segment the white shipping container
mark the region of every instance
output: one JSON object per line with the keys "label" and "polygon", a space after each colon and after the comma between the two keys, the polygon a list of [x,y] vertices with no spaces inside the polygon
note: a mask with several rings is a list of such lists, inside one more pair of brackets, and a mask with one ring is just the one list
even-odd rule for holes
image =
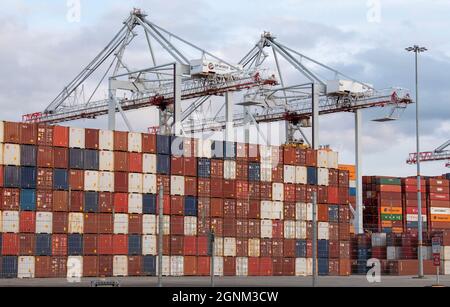
{"label": "white shipping container", "polygon": [[274,201],[272,204],[272,212],[271,219],[274,220],[283,220],[284,218],[284,204],[285,203],[281,202]]}
{"label": "white shipping container", "polygon": [[143,195],[141,194],[129,194],[128,197],[128,213],[131,214],[142,214],[143,212]]}
{"label": "white shipping container", "polygon": [[129,132],[128,135],[128,151],[130,152],[134,152],[141,153],[142,151],[142,135],[141,133],[137,133]]}
{"label": "white shipping container", "polygon": [[170,260],[171,260],[170,273],[171,273],[170,276],[177,276],[175,277],[183,276],[184,274],[184,257],[182,256],[172,256]]}
{"label": "white shipping container", "polygon": [[128,234],[128,227],[129,219],[128,214],[114,214],[114,234]]}
{"label": "white shipping container", "polygon": [[[170,235],[170,216],[166,215],[164,215],[163,218],[163,235]],[[158,236],[159,232],[159,216],[156,216],[156,233]]]}
{"label": "white shipping container", "polygon": [[37,212],[36,215],[36,233],[39,234],[52,234],[53,218],[53,213],[51,212]]}
{"label": "white shipping container", "polygon": [[3,165],[4,163],[3,155],[4,149],[4,144],[0,143],[0,165]]}
{"label": "white shipping container", "polygon": [[387,260],[400,260],[401,254],[401,247],[388,246],[387,249]]}
{"label": "white shipping container", "polygon": [[151,255],[156,256],[157,254],[157,239],[156,235],[143,235],[142,238],[142,254],[145,255]]}
{"label": "white shipping container", "polygon": [[251,257],[260,257],[260,239],[249,239],[248,242],[248,256]]}
{"label": "white shipping container", "polygon": [[85,191],[98,191],[99,185],[99,172],[95,171],[85,171],[85,179],[84,183],[85,187]]}
{"label": "white shipping container", "polygon": [[307,261],[307,259],[305,258],[296,258],[296,263],[295,268],[296,266],[295,273],[296,271],[296,276],[304,276],[302,277],[308,276]]}
{"label": "white shipping container", "polygon": [[19,233],[19,212],[17,211],[5,211],[3,212],[2,231],[4,233]]}
{"label": "white shipping container", "polygon": [[20,256],[18,259],[18,276],[16,276],[20,279],[30,278],[34,278],[35,276],[35,257],[31,256]]}
{"label": "white shipping container", "polygon": [[146,235],[156,235],[157,233],[157,228],[156,230],[157,223],[156,218],[158,218],[154,215],[150,215],[146,214],[144,215],[143,216],[143,234]]}
{"label": "white shipping container", "polygon": [[272,146],[260,145],[259,148],[260,152],[260,156],[261,162],[271,163],[272,161]]}
{"label": "white shipping container", "polygon": [[317,167],[320,168],[328,168],[328,151],[326,150],[318,150],[317,155]]}
{"label": "white shipping container", "polygon": [[235,161],[225,160],[224,163],[224,179],[229,180],[235,180],[236,178],[236,163]]}
{"label": "white shipping container", "polygon": [[113,172],[114,170],[114,152],[112,151],[100,151],[99,156],[99,170],[104,171],[108,171]]}
{"label": "white shipping container", "polygon": [[284,185],[281,183],[273,183],[272,192],[273,200],[276,201],[284,201]]}
{"label": "white shipping container", "polygon": [[450,246],[445,246],[441,247],[441,258],[444,260],[450,260]]}
{"label": "white shipping container", "polygon": [[272,217],[272,211],[273,205],[272,201],[261,201],[260,207],[261,211],[260,219],[271,219]]}
{"label": "white shipping container", "polygon": [[[309,203],[307,205],[307,215],[306,220],[309,221],[313,221],[313,211],[314,207],[313,204]],[[317,209],[316,211],[316,217],[317,215]]]}
{"label": "white shipping container", "polygon": [[173,195],[184,196],[185,188],[185,178],[182,176],[171,176],[171,195]]}
{"label": "white shipping container", "polygon": [[296,221],[296,230],[295,228],[296,234],[296,239],[302,240],[306,240],[307,238],[307,222],[303,221]]}
{"label": "white shipping container", "polygon": [[114,133],[113,131],[105,130],[100,130],[99,135],[99,148],[100,150],[104,150],[113,151],[114,149]]}
{"label": "white shipping container", "polygon": [[328,153],[328,168],[334,169],[338,169],[339,167],[338,160],[339,162],[339,156],[338,152],[330,151]]}
{"label": "white shipping container", "polygon": [[198,158],[208,158],[210,159],[212,157],[211,140],[206,140],[198,139],[197,142],[197,152]]}
{"label": "white shipping container", "polygon": [[143,154],[143,173],[148,174],[156,174],[157,172],[157,156],[154,154]]}
{"label": "white shipping container", "polygon": [[193,217],[188,216],[184,217],[184,235],[187,236],[196,236],[197,234],[197,217]]}
{"label": "white shipping container", "polygon": [[[171,261],[170,256],[163,256],[162,265],[162,275],[165,276],[170,276]],[[159,274],[159,260],[158,262],[159,256],[157,256],[156,259],[156,273]]]}
{"label": "white shipping container", "polygon": [[261,182],[272,182],[272,168],[271,164],[261,164]]}
{"label": "white shipping container", "polygon": [[4,122],[2,121],[0,121],[0,143],[3,143],[4,141]]}
{"label": "white shipping container", "polygon": [[114,192],[114,173],[112,172],[99,172],[99,186],[98,190],[101,192]]}
{"label": "white shipping container", "polygon": [[129,193],[143,193],[143,178],[142,174],[136,173],[131,173],[127,176],[129,176]]}
{"label": "white shipping container", "polygon": [[246,257],[240,257],[236,258],[236,276],[243,277],[249,276],[248,275],[248,258]]}
{"label": "white shipping container", "polygon": [[296,169],[296,184],[307,184],[307,168],[302,166],[297,166]]}
{"label": "white shipping container", "polygon": [[236,245],[236,238],[224,238],[224,257],[236,257],[237,252]]}
{"label": "white shipping container", "polygon": [[319,168],[318,171],[318,185],[321,186],[329,186],[329,170],[325,168]]}
{"label": "white shipping container", "polygon": [[387,242],[387,234],[385,233],[373,233],[372,236],[372,247],[385,247]]}
{"label": "white shipping container", "polygon": [[[411,222],[418,222],[419,220],[418,214],[407,214],[406,217],[406,221]],[[423,222],[427,222],[428,220],[426,215],[422,215]]]}
{"label": "white shipping container", "polygon": [[3,149],[3,163],[4,165],[15,166],[20,166],[21,157],[20,152],[21,154],[20,145],[14,144],[4,144]]}
{"label": "white shipping container", "polygon": [[305,203],[296,203],[296,220],[299,221],[306,221],[307,219],[307,204]]}
{"label": "white shipping container", "polygon": [[71,234],[83,234],[84,230],[84,218],[83,213],[69,213],[69,218],[68,233]]}
{"label": "white shipping container", "polygon": [[126,256],[114,256],[113,261],[113,276],[116,277],[124,277],[128,276],[128,257]]}
{"label": "white shipping container", "polygon": [[273,229],[272,220],[261,220],[261,238],[268,238],[268,239],[272,238],[273,234]]}
{"label": "white shipping container", "polygon": [[284,168],[284,183],[288,183],[295,184],[296,182],[296,168],[295,166],[285,165]]}
{"label": "white shipping container", "polygon": [[224,275],[224,261],[223,257],[216,257],[214,260],[214,275],[220,277]]}
{"label": "white shipping container", "polygon": [[441,262],[441,274],[444,275],[450,275],[450,261],[445,260]]}
{"label": "white shipping container", "polygon": [[219,237],[217,237],[215,238],[214,249],[214,255],[222,257],[224,254],[224,239]]}
{"label": "white shipping container", "polygon": [[286,221],[288,220],[284,221],[284,238],[287,239],[296,239],[296,222],[294,221]]}
{"label": "white shipping container", "polygon": [[84,149],[85,147],[85,130],[82,128],[78,128],[70,127],[69,132],[69,147],[74,148],[79,148]]}
{"label": "white shipping container", "polygon": [[329,240],[329,223],[321,222],[319,222],[318,225],[318,240]]}
{"label": "white shipping container", "polygon": [[83,276],[83,257],[81,256],[69,256],[67,260],[67,273],[66,278],[67,276],[68,281],[74,281],[78,282]]}
{"label": "white shipping container", "polygon": [[146,194],[157,194],[157,176],[153,174],[144,174],[143,177],[143,193]]}

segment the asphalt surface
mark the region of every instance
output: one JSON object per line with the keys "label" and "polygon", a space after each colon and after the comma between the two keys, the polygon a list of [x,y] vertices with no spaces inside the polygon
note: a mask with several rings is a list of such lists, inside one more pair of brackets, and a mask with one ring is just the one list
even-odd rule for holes
{"label": "asphalt surface", "polygon": [[[382,277],[380,283],[369,283],[365,276],[352,276],[350,277],[319,277],[317,283],[317,287],[429,287],[436,284],[436,277],[430,276],[423,279],[419,279],[412,277]],[[70,283],[65,279],[12,279],[0,280],[0,287],[90,287],[92,281],[102,280],[113,281],[117,281],[121,287],[157,287],[158,279],[153,277],[137,278],[128,277],[128,278],[88,279],[83,279],[78,283]],[[243,278],[229,277],[217,277],[215,280],[215,287],[310,287],[312,284],[312,277],[247,277]],[[163,286],[168,287],[210,287],[210,277],[183,277],[177,278],[171,277],[167,277],[163,279]],[[441,285],[450,287],[450,276],[441,276]]]}

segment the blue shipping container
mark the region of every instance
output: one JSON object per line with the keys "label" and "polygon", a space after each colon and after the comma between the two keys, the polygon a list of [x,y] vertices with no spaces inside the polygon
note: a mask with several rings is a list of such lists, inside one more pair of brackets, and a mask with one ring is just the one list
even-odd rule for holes
{"label": "blue shipping container", "polygon": [[21,158],[20,165],[23,166],[27,166],[36,167],[37,156],[37,152],[36,148],[38,147],[31,145],[21,145]]}
{"label": "blue shipping container", "polygon": [[2,263],[1,268],[0,277],[3,278],[8,279],[17,278],[18,274],[18,257],[16,256],[3,256],[1,260]]}
{"label": "blue shipping container", "polygon": [[142,254],[142,245],[141,236],[139,235],[129,235],[128,242],[129,246],[128,247],[129,251],[129,255],[137,256]]}
{"label": "blue shipping container", "polygon": [[339,206],[337,205],[330,205],[328,208],[328,216],[329,222],[336,223],[340,222],[339,221]]}
{"label": "blue shipping container", "polygon": [[35,242],[36,244],[36,256],[52,256],[52,242],[51,235],[49,234],[36,234]]}
{"label": "blue shipping container", "polygon": [[235,160],[237,155],[237,148],[236,143],[232,142],[224,142],[224,158],[226,159]]}
{"label": "blue shipping container", "polygon": [[319,258],[318,261],[318,272],[319,276],[328,276],[329,274],[329,259],[327,258]]}
{"label": "blue shipping container", "polygon": [[84,167],[84,154],[82,149],[71,148],[69,152],[69,165],[71,169],[83,169]]}
{"label": "blue shipping container", "polygon": [[197,198],[189,196],[188,196],[186,197],[185,198],[185,203],[184,210],[185,216],[192,216],[196,217],[198,214],[198,207]]}
{"label": "blue shipping container", "polygon": [[184,141],[182,137],[174,136],[172,136],[171,139],[171,155],[176,157],[180,157],[184,156]]}
{"label": "blue shipping container", "polygon": [[159,174],[166,175],[170,175],[171,167],[170,168],[171,160],[171,156],[167,155],[158,154],[157,157],[157,173]]}
{"label": "blue shipping container", "polygon": [[162,135],[157,135],[157,154],[171,155],[171,138],[170,136]]}
{"label": "blue shipping container", "polygon": [[20,176],[21,172],[21,168],[16,166],[5,166],[4,171],[4,187],[9,188],[20,188],[21,183]]}
{"label": "blue shipping container", "polygon": [[307,256],[307,241],[305,240],[297,240],[296,243],[296,257],[299,258],[306,258]]}
{"label": "blue shipping container", "polygon": [[349,196],[356,197],[356,188],[349,188]]}
{"label": "blue shipping container", "polygon": [[144,194],[143,197],[143,214],[156,214],[156,204],[157,206],[156,199],[157,201],[156,195],[152,194]]}
{"label": "blue shipping container", "polygon": [[23,211],[36,211],[36,190],[28,189],[24,189],[20,191],[20,209]]}
{"label": "blue shipping container", "polygon": [[156,260],[156,256],[144,256],[143,259],[143,274],[146,276],[156,276],[156,269],[157,265]]}
{"label": "blue shipping container", "polygon": [[212,141],[211,146],[211,148],[212,158],[217,159],[222,159],[224,156],[224,145],[223,141]]}
{"label": "blue shipping container", "polygon": [[54,169],[54,175],[53,182],[55,191],[56,190],[68,190],[68,174],[67,170],[61,169]]}
{"label": "blue shipping container", "polygon": [[98,198],[99,200],[98,193],[96,192],[86,192],[84,193],[85,199],[85,209],[84,211],[88,213],[98,213],[99,209],[98,208]]}
{"label": "blue shipping container", "polygon": [[318,258],[328,258],[329,256],[329,241],[327,240],[318,240],[318,245],[317,249],[318,253]]}
{"label": "blue shipping container", "polygon": [[84,169],[87,170],[92,170],[94,171],[99,170],[99,151],[95,150],[84,150]]}
{"label": "blue shipping container", "polygon": [[259,163],[249,163],[248,176],[250,182],[259,182],[261,177],[260,173],[261,171],[261,167]]}
{"label": "blue shipping container", "polygon": [[68,237],[68,255],[71,256],[82,256],[83,254],[83,236],[80,234],[69,234]]}
{"label": "blue shipping container", "polygon": [[203,178],[210,178],[211,176],[211,159],[201,158],[199,159],[198,160],[198,177]]}
{"label": "blue shipping container", "polygon": [[371,258],[371,249],[367,248],[358,248],[357,251],[357,259],[360,260],[367,260]]}
{"label": "blue shipping container", "polygon": [[21,187],[23,189],[34,189],[36,188],[37,180],[37,173],[36,168],[32,167],[21,167],[21,175],[20,173]]}
{"label": "blue shipping container", "polygon": [[307,181],[308,185],[317,185],[317,168],[312,167],[308,167],[307,170]]}

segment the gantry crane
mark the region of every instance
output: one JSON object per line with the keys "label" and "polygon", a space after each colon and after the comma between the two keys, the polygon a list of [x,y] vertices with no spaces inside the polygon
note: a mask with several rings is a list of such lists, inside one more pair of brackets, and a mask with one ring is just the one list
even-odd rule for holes
{"label": "gantry crane", "polygon": [[[420,158],[420,162],[446,161],[447,161],[446,166],[448,168],[450,168],[450,150],[446,150],[450,145],[450,140],[445,143],[433,151],[431,152],[423,152],[419,154]],[[417,164],[418,158],[418,157],[417,153],[411,153],[407,161],[407,163],[411,165],[416,164]]]}
{"label": "gantry crane", "polygon": [[[227,140],[233,140],[234,128],[244,126],[246,141],[249,141],[249,126],[254,125],[259,129],[261,123],[285,122],[286,142],[294,141],[294,134],[299,131],[304,141],[316,149],[320,148],[318,116],[334,113],[346,112],[355,113],[355,130],[357,178],[357,209],[354,213],[355,219],[355,228],[358,233],[363,232],[362,221],[361,139],[362,110],[375,107],[388,108],[388,115],[378,121],[396,120],[412,101],[407,90],[399,88],[377,90],[371,85],[352,78],[281,43],[269,32],[264,32],[256,44],[237,64],[224,60],[151,22],[143,11],[134,8],[121,29],[99,55],[69,83],[44,111],[23,116],[23,121],[54,124],[84,118],[93,118],[108,114],[109,129],[115,129],[115,114],[120,113],[131,131],[132,127],[124,111],[157,106],[160,115],[159,132],[165,134],[185,135],[206,131],[225,131]],[[149,51],[146,64],[137,64],[143,69],[131,69],[132,65],[125,60],[126,53],[137,36],[141,28]],[[99,81],[86,101],[80,99],[76,92],[100,70]],[[203,115],[203,107],[208,103],[216,103],[212,116]],[[108,89],[108,98],[96,99],[100,89]],[[310,143],[304,129],[312,127]],[[157,48],[159,48],[161,57],[157,58]]]}

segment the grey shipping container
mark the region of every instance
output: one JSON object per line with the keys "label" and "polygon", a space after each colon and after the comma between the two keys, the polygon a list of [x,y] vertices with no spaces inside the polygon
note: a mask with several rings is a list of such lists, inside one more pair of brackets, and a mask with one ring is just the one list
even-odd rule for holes
{"label": "grey shipping container", "polygon": [[21,163],[20,161],[21,166],[28,166],[35,167],[37,164],[37,147],[32,145],[21,145],[21,153],[20,157]]}

